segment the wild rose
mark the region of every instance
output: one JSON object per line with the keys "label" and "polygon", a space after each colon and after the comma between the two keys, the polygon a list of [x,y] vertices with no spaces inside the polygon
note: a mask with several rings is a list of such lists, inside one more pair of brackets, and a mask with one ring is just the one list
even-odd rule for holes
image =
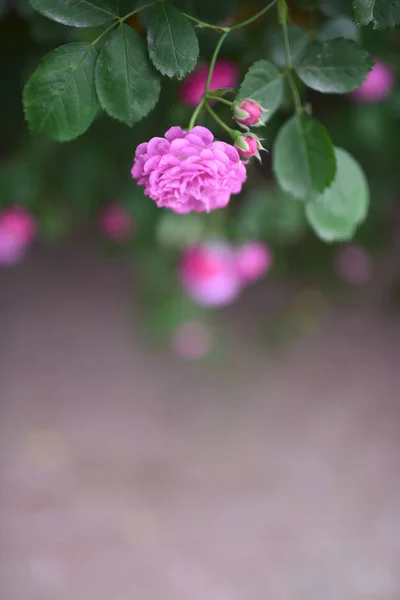
{"label": "wild rose", "polygon": [[100,216],[100,227],[107,238],[117,241],[124,241],[130,238],[132,231],[132,220],[124,207],[118,203],[113,203],[104,209]]}
{"label": "wild rose", "polygon": [[361,102],[371,103],[383,101],[391,92],[394,86],[394,75],[390,67],[384,63],[377,60],[369,73],[363,85],[349,94],[354,99]]}
{"label": "wild rose", "polygon": [[188,360],[194,360],[203,358],[207,356],[212,348],[214,342],[212,332],[208,326],[199,321],[187,321],[179,325],[172,339],[172,347],[176,354],[182,358]]}
{"label": "wild rose", "polygon": [[235,139],[234,146],[238,152],[241,157],[246,158],[250,158],[254,156],[260,159],[258,150],[262,149],[261,141],[253,134],[249,133],[247,134],[240,135]]}
{"label": "wild rose", "polygon": [[236,268],[234,251],[230,245],[221,243],[205,243],[187,248],[183,254],[179,267],[179,275],[181,283],[187,294],[193,301],[202,306],[209,307],[225,306],[237,299],[241,289],[241,282]]}
{"label": "wild rose", "polygon": [[255,102],[251,100],[244,100],[239,103],[235,105],[233,110],[234,116],[238,124],[246,127],[251,126],[255,126],[262,125],[261,114],[263,110],[260,105]]}
{"label": "wild rose", "polygon": [[353,285],[363,285],[367,284],[372,280],[373,274],[373,266],[369,255],[365,250],[358,246],[353,245],[349,245],[341,248],[338,252],[335,261],[335,269],[340,278],[347,283]]}
{"label": "wild rose", "polygon": [[237,271],[243,283],[246,284],[253,282],[268,272],[272,265],[272,255],[270,249],[266,244],[259,242],[250,242],[238,248],[235,253],[235,262]]}
{"label": "wild rose", "polygon": [[35,237],[36,233],[36,223],[34,218],[28,211],[21,207],[11,207],[0,212],[0,264],[7,265],[15,264],[21,260],[24,254],[25,249],[31,244]]}
{"label": "wild rose", "polygon": [[206,128],[197,125],[188,133],[177,126],[169,129],[163,138],[157,137],[139,145],[136,151],[134,164],[131,173],[133,178],[138,179],[138,185],[145,185],[145,194],[154,200],[159,207],[169,208],[177,213],[202,212],[224,207],[228,204],[231,194],[239,193],[247,176],[245,166],[240,160],[238,152],[232,145],[219,141],[215,141],[212,133]]}
{"label": "wild rose", "polygon": [[[190,74],[185,79],[182,83],[179,93],[181,101],[189,107],[193,108],[198,105],[204,93],[209,68],[208,64],[197,68]],[[216,61],[211,80],[209,90],[212,91],[221,88],[236,88],[239,80],[239,70],[235,63],[228,60],[221,59]]]}

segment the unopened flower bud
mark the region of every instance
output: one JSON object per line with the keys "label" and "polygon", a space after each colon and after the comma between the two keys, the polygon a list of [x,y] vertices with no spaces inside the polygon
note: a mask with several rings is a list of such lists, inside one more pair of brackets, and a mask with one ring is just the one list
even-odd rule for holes
{"label": "unopened flower bud", "polygon": [[246,99],[235,105],[233,110],[235,118],[239,125],[246,126],[258,126],[263,124],[261,118],[261,113],[264,112],[260,105],[255,102],[251,100]]}
{"label": "unopened flower bud", "polygon": [[245,158],[249,158],[253,156],[258,155],[258,150],[262,148],[261,143],[257,136],[250,134],[246,134],[240,135],[235,139],[234,145],[238,152],[241,157]]}

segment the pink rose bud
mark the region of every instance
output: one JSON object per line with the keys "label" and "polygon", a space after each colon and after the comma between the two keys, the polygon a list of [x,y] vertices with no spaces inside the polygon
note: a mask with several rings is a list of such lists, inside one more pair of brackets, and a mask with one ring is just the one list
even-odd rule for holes
{"label": "pink rose bud", "polygon": [[255,156],[259,157],[258,149],[263,149],[259,140],[256,135],[250,134],[244,134],[240,135],[235,139],[234,146],[237,150],[240,156],[244,158],[249,158]]}
{"label": "pink rose bud", "polygon": [[191,247],[185,250],[179,268],[179,275],[181,283],[187,294],[193,301],[202,306],[209,307],[225,306],[236,300],[241,289],[241,282],[235,264],[235,255],[231,246],[225,243],[210,243]]}
{"label": "pink rose bud", "polygon": [[239,125],[248,126],[255,126],[262,125],[261,114],[263,110],[256,102],[249,100],[244,100],[235,105],[233,110],[235,119]]}
{"label": "pink rose bud", "polygon": [[335,261],[335,268],[338,275],[345,282],[352,285],[363,285],[367,284],[372,280],[373,274],[373,267],[370,257],[367,252],[358,246],[350,245],[342,248],[338,251]]}
{"label": "pink rose bud", "polygon": [[105,236],[116,241],[125,241],[130,238],[132,231],[132,221],[130,216],[122,205],[115,202],[104,209],[100,216],[100,226]]}
{"label": "pink rose bud", "polygon": [[[204,93],[209,68],[207,64],[197,68],[190,74],[185,79],[182,83],[180,88],[179,95],[182,102],[188,106],[193,108],[198,105]],[[228,60],[221,60],[216,61],[212,76],[209,90],[211,91],[221,88],[236,88],[238,84],[239,74],[238,68],[235,63]]]}
{"label": "pink rose bud", "polygon": [[378,102],[385,100],[392,90],[394,86],[394,76],[393,72],[389,66],[377,60],[369,73],[363,85],[349,94],[354,99],[361,102],[371,103]]}
{"label": "pink rose bud", "polygon": [[272,265],[272,255],[270,249],[266,244],[259,242],[251,242],[242,246],[236,250],[236,267],[243,284],[251,283],[256,280],[269,271]]}
{"label": "pink rose bud", "polygon": [[194,360],[203,358],[207,356],[212,348],[214,342],[212,332],[209,327],[199,321],[187,321],[178,326],[172,340],[172,349],[182,358],[188,360]]}
{"label": "pink rose bud", "polygon": [[35,237],[37,228],[35,219],[27,210],[21,207],[11,207],[0,212],[0,264],[14,264],[20,261],[24,255],[24,251],[33,241]]}

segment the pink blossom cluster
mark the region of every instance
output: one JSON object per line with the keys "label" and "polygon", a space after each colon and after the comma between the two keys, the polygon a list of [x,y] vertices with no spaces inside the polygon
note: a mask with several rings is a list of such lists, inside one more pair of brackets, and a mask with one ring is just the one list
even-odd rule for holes
{"label": "pink blossom cluster", "polygon": [[0,212],[0,265],[4,266],[17,264],[23,257],[26,250],[35,239],[37,226],[34,217],[24,208],[18,206],[14,206],[5,209]]}
{"label": "pink blossom cluster", "polygon": [[255,281],[270,270],[272,263],[272,255],[268,246],[260,242],[252,242],[238,247],[234,247],[226,242],[209,242],[187,248],[181,258],[179,269],[179,277],[182,285],[189,297],[199,305],[207,307],[215,307],[227,305],[235,301],[238,297],[243,287]]}
{"label": "pink blossom cluster", "polygon": [[134,164],[131,171],[132,177],[138,180],[138,185],[145,185],[145,194],[154,200],[158,206],[172,209],[175,213],[206,212],[227,206],[232,194],[239,193],[247,176],[245,166],[240,160],[238,152],[232,145],[219,141],[215,141],[212,132],[204,127],[196,126],[188,132],[176,125],[167,131],[164,138],[155,137],[137,147]]}

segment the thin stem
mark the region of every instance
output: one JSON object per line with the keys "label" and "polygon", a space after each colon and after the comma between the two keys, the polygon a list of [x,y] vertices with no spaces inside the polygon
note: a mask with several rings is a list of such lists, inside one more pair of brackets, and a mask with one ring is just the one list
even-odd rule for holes
{"label": "thin stem", "polygon": [[193,21],[200,27],[212,29],[219,31],[225,31],[229,29],[229,28],[221,26],[215,25],[210,24],[202,21],[182,11],[182,14],[188,19]]}
{"label": "thin stem", "polygon": [[127,14],[122,17],[118,17],[112,22],[110,26],[103,31],[95,40],[91,42],[91,48],[93,48],[108,32],[112,30],[115,26],[120,25],[127,19],[137,13],[158,3],[159,0],[142,6],[131,12]]}
{"label": "thin stem", "polygon": [[207,99],[214,100],[225,104],[231,107],[233,103],[230,101],[223,98],[219,96],[208,93]]}
{"label": "thin stem", "polygon": [[291,90],[295,105],[297,114],[301,114],[303,111],[303,109],[300,95],[299,93],[291,71],[288,71],[286,74]]}
{"label": "thin stem", "polygon": [[225,31],[221,36],[216,46],[211,60],[209,69],[203,97],[204,98],[207,96],[211,82],[214,69],[217,58],[221,47],[224,41],[229,33],[229,31]]}
{"label": "thin stem", "polygon": [[286,71],[285,71],[291,90],[296,110],[296,112],[298,115],[302,114],[303,110],[301,99],[292,73],[292,69],[293,69],[291,61],[290,47],[287,24],[287,8],[285,0],[279,0],[280,4],[279,9],[280,17],[283,33],[285,53],[286,67]]}
{"label": "thin stem", "polygon": [[196,108],[190,120],[189,125],[189,130],[194,126],[197,118],[204,104],[207,106],[206,99],[208,94],[213,72],[219,51],[225,38],[228,36],[229,31],[225,31],[221,36],[216,46],[211,60],[204,91],[202,98],[199,104]]}
{"label": "thin stem", "polygon": [[151,7],[155,5],[156,4],[158,4],[159,0],[157,0],[142,6],[119,18],[119,19],[122,23],[124,21],[135,14],[141,11]]}
{"label": "thin stem", "polygon": [[291,69],[292,67],[290,49],[289,39],[286,19],[285,17],[282,21],[282,25],[284,41],[285,56],[287,69]]}
{"label": "thin stem", "polygon": [[249,18],[239,23],[229,27],[214,25],[202,21],[197,18],[190,15],[186,13],[182,13],[187,18],[195,22],[200,27],[212,29],[218,31],[222,31],[227,33],[245,26],[251,23],[256,20],[263,15],[275,5],[279,0],[273,0],[273,1],[256,14]]}
{"label": "thin stem", "polygon": [[256,20],[263,15],[269,10],[276,4],[278,0],[273,0],[273,1],[256,14],[249,18],[237,24],[230,27],[229,26],[229,31],[232,31],[238,29],[247,25],[251,23]]}
{"label": "thin stem", "polygon": [[205,103],[205,107],[206,109],[217,123],[234,138],[236,137],[236,131],[232,129],[222,121],[219,117],[210,106],[206,101]]}
{"label": "thin stem", "polygon": [[193,113],[189,123],[188,129],[191,130],[194,126],[201,110],[203,107],[205,101],[203,97]]}
{"label": "thin stem", "polygon": [[93,48],[102,38],[104,36],[116,26],[120,24],[120,21],[118,20],[114,20],[112,24],[101,33],[95,40],[91,42],[91,48]]}

